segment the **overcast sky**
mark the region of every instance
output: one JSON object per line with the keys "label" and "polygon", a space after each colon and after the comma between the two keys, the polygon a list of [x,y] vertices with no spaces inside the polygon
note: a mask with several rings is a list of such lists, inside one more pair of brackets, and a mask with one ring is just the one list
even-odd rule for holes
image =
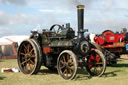
{"label": "overcast sky", "polygon": [[79,4],[85,5],[85,17],[84,27],[85,29],[89,29],[89,32],[98,33],[100,33],[107,29],[110,29],[114,31],[120,31],[121,28],[128,28],[128,0],[0,0],[0,37],[10,35],[29,35],[31,30],[37,26],[40,25],[41,29],[47,28],[48,29],[54,24],[60,24],[71,23],[71,25],[76,31],[77,27],[77,15],[76,6]]}

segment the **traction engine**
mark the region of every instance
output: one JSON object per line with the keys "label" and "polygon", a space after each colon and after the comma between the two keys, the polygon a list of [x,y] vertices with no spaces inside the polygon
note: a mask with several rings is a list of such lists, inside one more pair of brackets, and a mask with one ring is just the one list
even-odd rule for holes
{"label": "traction engine", "polygon": [[17,60],[18,58],[18,64],[20,69],[22,73],[27,74],[35,74],[39,72],[41,65],[42,65],[53,71],[55,69],[57,69],[59,75],[63,78],[69,80],[69,79],[73,79],[75,76],[76,75],[78,66],[85,67],[90,74],[90,75],[95,76],[100,76],[104,73],[106,66],[106,61],[104,56],[102,52],[100,51],[86,39],[84,37],[84,32],[88,31],[85,29],[84,28],[84,7],[83,5],[79,5],[77,6],[78,14],[78,34],[79,35],[75,36],[75,31],[70,26],[70,24],[66,24],[66,26],[56,24],[52,26],[51,27],[48,31],[48,29],[43,29],[42,33],[40,33],[36,31],[32,31],[32,34],[29,39],[24,40],[20,45],[18,49],[18,55]]}
{"label": "traction engine", "polygon": [[127,34],[126,29],[124,32],[118,33],[120,32],[115,33],[110,30],[107,30],[105,31],[100,35],[95,36],[94,41],[101,46],[102,46],[102,50],[104,53],[107,59],[107,63],[109,64],[113,64],[117,62],[117,60],[116,59],[120,57],[121,54],[127,54],[128,52],[128,32]]}

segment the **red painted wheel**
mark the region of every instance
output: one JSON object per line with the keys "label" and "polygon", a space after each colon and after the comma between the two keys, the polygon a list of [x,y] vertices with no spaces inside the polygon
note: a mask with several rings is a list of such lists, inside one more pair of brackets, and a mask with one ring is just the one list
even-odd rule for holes
{"label": "red painted wheel", "polygon": [[26,40],[24,40],[20,45],[18,51],[18,57],[17,58],[19,67],[22,73],[23,72],[25,74],[35,74],[39,71],[42,61],[42,55],[40,51],[40,48],[38,44],[35,40],[31,39],[32,40],[28,39]]}
{"label": "red painted wheel", "polygon": [[102,52],[98,51],[100,50],[95,49],[93,50],[92,50],[90,54],[87,58],[87,66],[86,67],[87,71],[91,74],[89,75],[96,76],[100,76],[105,72],[106,68],[106,61],[104,55],[103,56]]}
{"label": "red painted wheel", "polygon": [[77,60],[75,55],[72,51],[66,50],[64,51],[59,55],[57,63],[57,68],[59,75],[63,78],[67,80],[71,80],[72,79],[76,76],[77,68]]}

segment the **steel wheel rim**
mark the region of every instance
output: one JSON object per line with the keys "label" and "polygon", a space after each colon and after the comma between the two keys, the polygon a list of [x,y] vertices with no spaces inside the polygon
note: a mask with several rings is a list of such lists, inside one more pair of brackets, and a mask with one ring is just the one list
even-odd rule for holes
{"label": "steel wheel rim", "polygon": [[20,47],[18,53],[19,61],[20,65],[19,63],[21,71],[26,74],[31,74],[35,68],[37,60],[36,55],[37,55],[35,51],[35,49],[32,43],[26,41],[22,43]]}
{"label": "steel wheel rim", "polygon": [[89,59],[88,60],[88,67],[91,73],[94,73],[92,74],[97,76],[101,74],[103,70],[104,66],[103,60],[102,59],[99,54],[94,51],[93,50],[92,54],[91,54]]}
{"label": "steel wheel rim", "polygon": [[76,67],[75,64],[73,57],[67,53],[65,53],[61,55],[59,61],[59,65],[58,66],[60,67],[58,67],[60,70],[60,75],[65,79],[70,79],[74,74],[76,68],[74,67]]}

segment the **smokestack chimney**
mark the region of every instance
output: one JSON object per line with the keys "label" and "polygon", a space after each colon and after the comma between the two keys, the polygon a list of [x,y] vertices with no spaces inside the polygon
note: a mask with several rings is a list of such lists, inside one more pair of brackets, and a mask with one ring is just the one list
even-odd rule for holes
{"label": "smokestack chimney", "polygon": [[78,38],[84,37],[84,5],[78,5],[77,7],[78,19]]}

